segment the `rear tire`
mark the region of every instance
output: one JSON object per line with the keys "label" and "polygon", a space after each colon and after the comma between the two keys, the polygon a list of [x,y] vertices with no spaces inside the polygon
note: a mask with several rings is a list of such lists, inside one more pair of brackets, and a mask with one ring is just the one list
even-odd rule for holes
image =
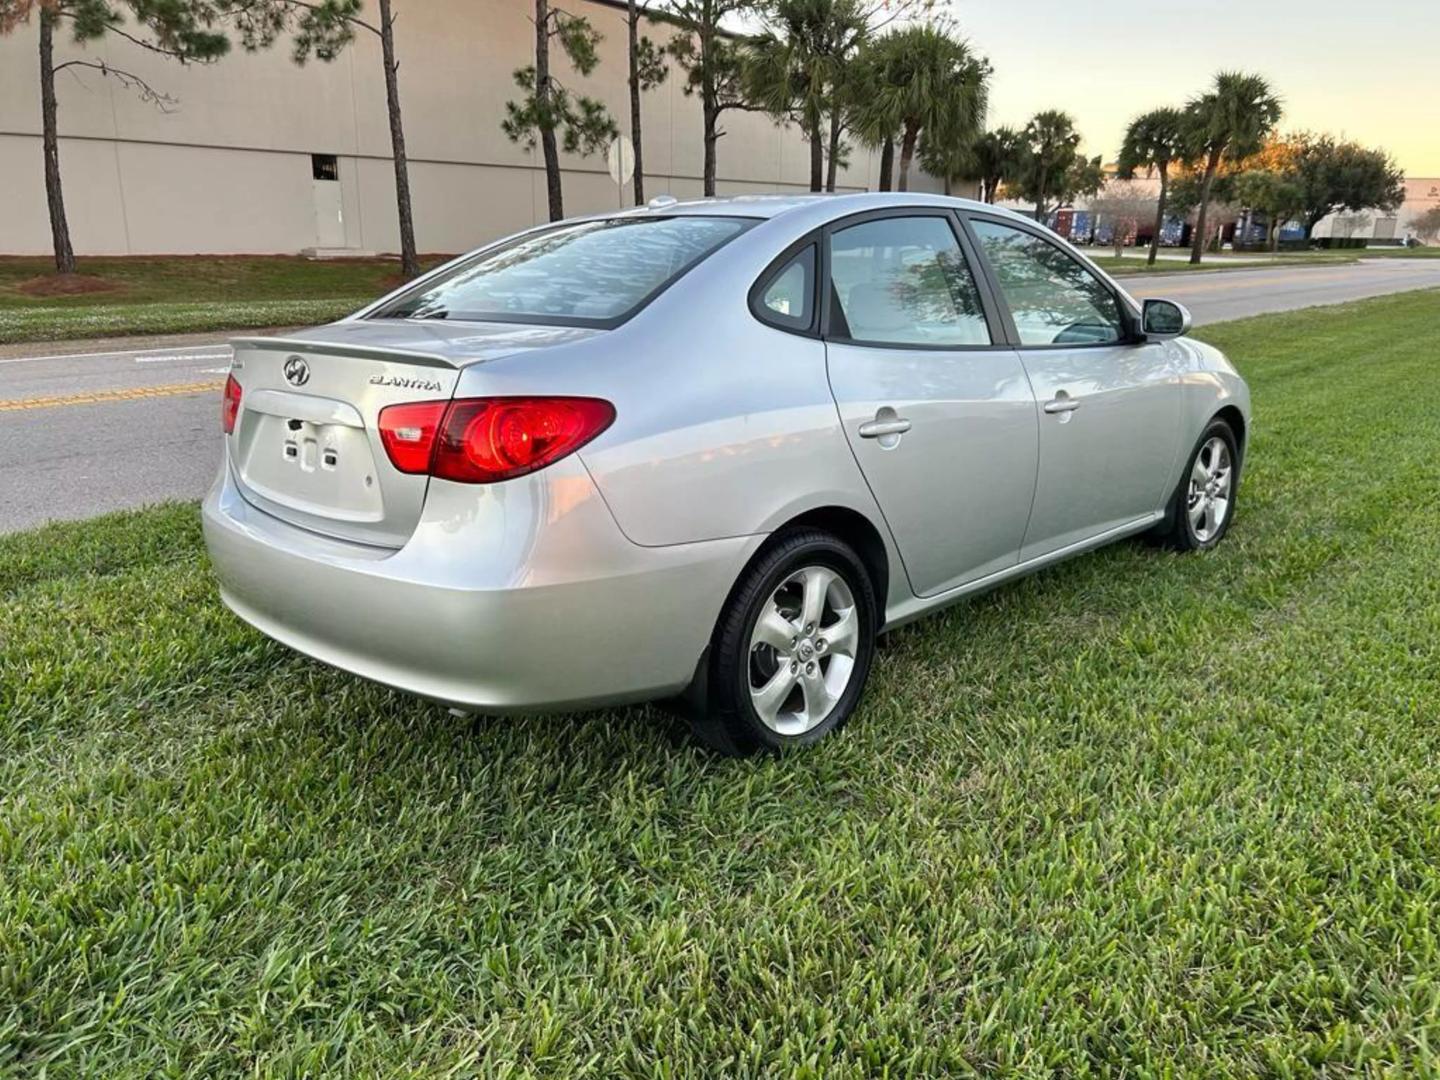
{"label": "rear tire", "polygon": [[1188,459],[1157,536],[1162,543],[1175,550],[1187,552],[1213,549],[1223,539],[1234,519],[1238,489],[1240,460],[1236,438],[1230,425],[1225,420],[1213,419],[1205,429]]}
{"label": "rear tire", "polygon": [[859,703],[873,658],[879,617],[874,587],[861,559],[849,545],[822,531],[806,528],[779,533],[745,570],[726,603],[710,643],[705,700],[696,704],[691,724],[698,739],[718,751],[734,756],[811,745],[844,724]]}

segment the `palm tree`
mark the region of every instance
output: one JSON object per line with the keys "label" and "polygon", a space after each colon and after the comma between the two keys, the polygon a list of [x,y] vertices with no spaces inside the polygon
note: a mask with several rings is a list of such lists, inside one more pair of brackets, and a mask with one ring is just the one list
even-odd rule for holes
{"label": "palm tree", "polygon": [[1216,75],[1212,89],[1189,102],[1185,111],[1190,149],[1205,162],[1199,195],[1200,200],[1190,260],[1192,264],[1200,264],[1205,240],[1207,206],[1216,174],[1222,159],[1237,161],[1258,151],[1281,117],[1282,104],[1263,77],[1239,72],[1221,72]]}
{"label": "palm tree", "polygon": [[[810,190],[822,191],[825,149],[824,121],[827,116],[838,117],[840,88],[844,61],[865,31],[865,20],[856,0],[774,0],[767,14],[772,27],[756,39],[745,63],[745,88],[752,103],[779,119],[797,122],[810,146]],[[839,141],[832,122],[832,141]]]}
{"label": "palm tree", "polygon": [[871,39],[862,46],[853,63],[847,67],[844,88],[845,106],[852,130],[861,143],[880,150],[878,190],[884,192],[892,190],[894,170],[894,135],[900,123],[896,109],[897,97],[892,94],[880,99],[873,91],[885,77],[887,60],[880,39]]}
{"label": "palm tree", "polygon": [[963,138],[953,138],[940,127],[932,127],[926,129],[919,146],[919,158],[924,171],[942,180],[943,193],[948,196],[953,194],[954,182],[972,177],[975,173],[974,142]]}
{"label": "palm tree", "polygon": [[1022,139],[1021,134],[1010,127],[1001,127],[982,133],[971,146],[972,169],[980,183],[980,194],[985,203],[995,203],[1000,185],[1015,176],[1020,164]]}
{"label": "palm tree", "polygon": [[1166,107],[1156,109],[1137,117],[1127,128],[1119,159],[1118,178],[1129,180],[1140,167],[1158,174],[1160,184],[1154,229],[1147,257],[1147,265],[1155,264],[1165,213],[1168,194],[1168,171],[1171,163],[1185,159],[1188,132],[1186,114],[1179,109]]}
{"label": "palm tree", "polygon": [[1057,110],[1044,110],[1031,118],[1022,134],[1022,158],[1019,173],[1022,194],[1035,202],[1035,219],[1043,225],[1049,206],[1049,199],[1053,194],[1058,202],[1063,199],[1068,174],[1075,168],[1080,137],[1073,120],[1067,113]]}
{"label": "palm tree", "polygon": [[888,190],[885,146],[900,136],[899,191],[907,190],[910,169],[922,130],[934,138],[970,143],[982,127],[987,97],[989,62],[973,53],[966,42],[933,25],[916,25],[893,31],[874,42],[864,71],[867,78],[856,89],[853,107],[856,131],[865,141],[882,146],[881,190]]}

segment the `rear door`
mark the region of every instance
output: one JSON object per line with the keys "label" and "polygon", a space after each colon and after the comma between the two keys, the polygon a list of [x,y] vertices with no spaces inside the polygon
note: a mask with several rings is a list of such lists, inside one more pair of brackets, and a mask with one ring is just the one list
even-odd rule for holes
{"label": "rear door", "polygon": [[865,215],[833,224],[825,234],[824,319],[829,377],[847,439],[895,538],[914,592],[925,597],[1016,564],[1031,505],[1037,469],[1036,405],[1017,353],[993,333],[998,316],[976,273],[957,218],[944,209],[916,208]]}
{"label": "rear door", "polygon": [[1139,521],[1161,506],[1178,447],[1181,416],[1180,372],[1175,355],[1163,344],[1135,340],[1125,306],[1111,286],[1055,241],[1029,226],[979,214],[965,215],[1003,310],[1006,332],[1016,344],[1039,405],[1040,468],[1033,509],[1021,556],[1026,561]]}

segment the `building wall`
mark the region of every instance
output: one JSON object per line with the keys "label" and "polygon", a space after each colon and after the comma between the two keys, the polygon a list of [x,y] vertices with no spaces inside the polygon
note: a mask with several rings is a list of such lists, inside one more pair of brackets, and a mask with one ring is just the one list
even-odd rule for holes
{"label": "building wall", "polygon": [[[112,35],[81,50],[66,39],[57,42],[57,62],[80,56],[132,71],[176,100],[163,110],[101,73],[75,67],[57,75],[63,184],[75,248],[83,254],[292,252],[322,244],[311,154],[334,154],[338,157],[344,247],[367,251],[394,251],[399,247],[379,39],[364,31],[334,62],[293,65],[286,42],[258,55],[238,50],[216,64],[180,66]],[[505,101],[518,95],[511,73],[533,59],[533,6],[526,0],[397,0],[397,54],[418,244],[423,251],[454,252],[547,219],[541,152],[511,142],[499,128]],[[36,27],[32,22],[0,42],[0,253],[46,253],[51,245],[43,183]],[[717,184],[721,194],[808,189],[808,148],[797,132],[757,113],[724,115]],[[683,73],[673,70],[665,84],[645,95],[643,120],[647,196],[701,194],[702,128],[698,100],[683,93]],[[595,0],[567,0],[567,9],[586,16],[603,35],[600,65],[588,79],[574,73],[555,45],[551,61],[567,88],[601,99],[628,134],[624,10]],[[630,204],[631,189],[612,182],[603,158],[563,155],[565,212],[576,215]],[[856,146],[838,182],[845,191],[876,187],[878,154]],[[660,41],[670,36],[664,23],[646,30]],[[934,190],[934,180],[921,175],[912,186]]]}
{"label": "building wall", "polygon": [[1440,205],[1440,178],[1406,178],[1406,199],[1396,211],[1370,210],[1356,213],[1345,211],[1327,217],[1318,222],[1312,235],[1318,237],[1361,237],[1379,240],[1402,241],[1413,234],[1413,221],[1427,211]]}

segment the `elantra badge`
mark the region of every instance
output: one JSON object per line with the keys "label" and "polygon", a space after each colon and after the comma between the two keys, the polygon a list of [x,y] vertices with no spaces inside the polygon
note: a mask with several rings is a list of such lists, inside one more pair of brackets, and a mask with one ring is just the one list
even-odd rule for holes
{"label": "elantra badge", "polygon": [[443,392],[443,385],[438,381],[419,378],[399,377],[384,375],[375,375],[368,380],[371,385],[429,392]]}

